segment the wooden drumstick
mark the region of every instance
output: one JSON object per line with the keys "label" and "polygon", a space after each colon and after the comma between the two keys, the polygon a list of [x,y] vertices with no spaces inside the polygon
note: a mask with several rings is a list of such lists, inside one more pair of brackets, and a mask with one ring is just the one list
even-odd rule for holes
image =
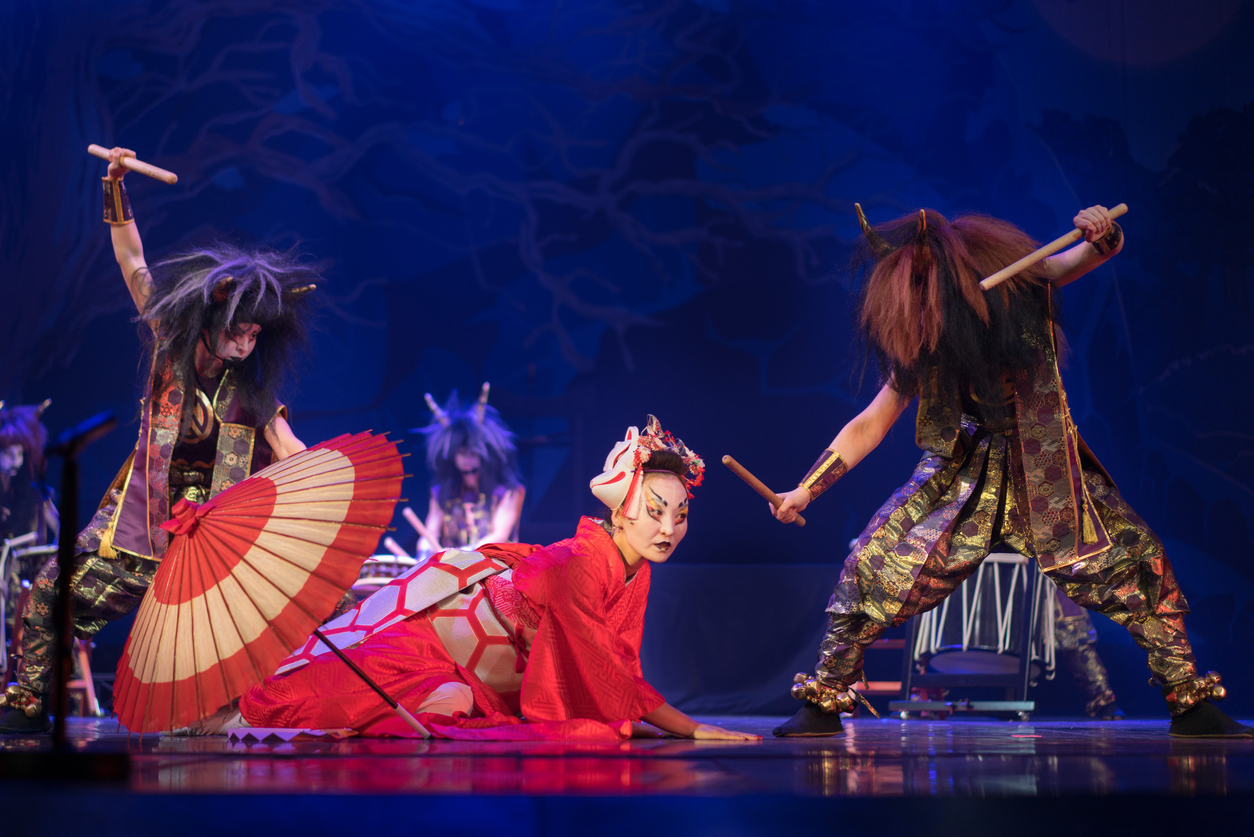
{"label": "wooden drumstick", "polygon": [[[1084,238],[1084,231],[1076,228],[1010,265],[1000,270],[981,281],[980,287],[986,291],[1064,248],[1077,242]],[[1126,214],[1128,208],[1126,204],[1122,203],[1108,210],[1108,215],[1112,220]]]}
{"label": "wooden drumstick", "polygon": [[383,544],[385,548],[395,556],[399,558],[411,558],[395,540],[389,536],[383,539]]}
{"label": "wooden drumstick", "polygon": [[[152,165],[131,157],[124,157],[119,160],[119,165],[127,169],[156,179],[171,185],[176,184],[178,180],[177,175],[167,170]],[[88,153],[104,160],[109,160],[110,150],[96,144],[91,144],[88,148]]]}
{"label": "wooden drumstick", "polygon": [[[782,504],[782,499],[773,492],[731,456],[727,455],[722,457],[722,462],[746,483],[776,508]],[[806,526],[806,520],[798,513],[793,522],[799,526]]]}
{"label": "wooden drumstick", "polygon": [[402,510],[402,515],[418,533],[422,537],[426,539],[436,551],[441,551],[442,548],[436,539],[432,537],[429,531],[411,507],[406,506]]}

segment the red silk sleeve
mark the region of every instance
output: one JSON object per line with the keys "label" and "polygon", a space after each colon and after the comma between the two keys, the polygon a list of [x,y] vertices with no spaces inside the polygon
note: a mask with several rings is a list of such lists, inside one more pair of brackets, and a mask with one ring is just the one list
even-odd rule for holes
{"label": "red silk sleeve", "polygon": [[579,718],[610,722],[639,719],[664,703],[664,698],[641,677],[639,648],[648,589],[647,566],[625,587],[620,555],[607,534],[586,518],[575,538],[554,545],[532,556],[514,572],[515,585],[542,613],[539,628],[531,646],[520,697],[524,716],[530,721],[559,721]]}

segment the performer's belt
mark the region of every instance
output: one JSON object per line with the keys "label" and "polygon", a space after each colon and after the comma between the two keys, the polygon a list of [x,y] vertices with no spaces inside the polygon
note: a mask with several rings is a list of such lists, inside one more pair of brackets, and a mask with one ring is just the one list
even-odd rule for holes
{"label": "performer's belt", "polygon": [[190,502],[203,503],[209,499],[209,488],[212,476],[210,472],[172,467],[169,472],[169,485],[171,506],[180,499],[186,499]]}
{"label": "performer's belt", "polygon": [[964,428],[973,436],[977,429],[982,429],[991,434],[998,434],[1008,436],[1017,435],[1017,422],[1013,414],[1008,418],[1001,420],[990,420],[965,414],[961,417]]}
{"label": "performer's belt", "polygon": [[210,484],[212,474],[197,470],[183,470],[175,468],[171,468],[169,472],[169,485],[173,487],[176,486],[206,486]]}

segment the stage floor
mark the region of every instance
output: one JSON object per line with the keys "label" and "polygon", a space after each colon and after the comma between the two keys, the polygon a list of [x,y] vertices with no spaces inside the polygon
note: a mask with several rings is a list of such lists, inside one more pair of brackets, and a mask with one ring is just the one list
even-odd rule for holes
{"label": "stage floor", "polygon": [[[1148,817],[1147,823],[1206,822],[1208,811],[1230,824],[1254,810],[1254,741],[1185,741],[1168,737],[1166,719],[1107,723],[1068,720],[1015,722],[985,719],[911,720],[861,718],[847,722],[845,735],[827,739],[773,739],[769,730],[782,718],[718,717],[701,720],[764,734],[761,743],[640,740],[612,744],[565,742],[469,742],[363,739],[244,744],[222,738],[127,737],[112,720],[71,720],[73,747],[87,753],[129,753],[132,771],[126,782],[93,784],[9,777],[0,784],[0,804],[28,808],[34,798],[59,811],[67,799],[77,806],[93,797],[106,807],[150,812],[166,810],[162,797],[184,800],[167,814],[190,834],[222,815],[219,805],[200,810],[187,799],[231,797],[228,810],[249,815],[239,828],[283,809],[309,819],[302,833],[317,833],[335,817],[325,799],[370,799],[370,810],[404,816],[435,816],[446,824],[474,796],[473,810],[522,819],[515,833],[582,833],[569,819],[571,810],[609,812],[598,833],[611,833],[670,798],[684,803],[663,808],[696,820],[672,832],[670,821],[652,821],[648,835],[706,833],[701,823],[723,822],[717,833],[764,833],[772,823],[806,826],[829,822],[834,810],[886,835],[913,809],[964,817],[965,833],[1005,833],[1004,815],[1017,818],[1016,837],[1047,823],[1064,824],[1087,807],[1086,822],[1095,828],[1102,817]],[[0,753],[45,749],[48,739],[0,738]],[[918,808],[923,801],[983,802],[977,817],[942,807]],[[16,833],[49,833],[34,818]],[[1196,804],[1205,798],[1224,800],[1220,807]],[[1045,802],[1043,806],[1008,805],[1018,800]]]}

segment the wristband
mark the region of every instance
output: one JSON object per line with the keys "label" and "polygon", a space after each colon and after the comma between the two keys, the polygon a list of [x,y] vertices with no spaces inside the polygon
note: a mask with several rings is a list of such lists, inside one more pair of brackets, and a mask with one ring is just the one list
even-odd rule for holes
{"label": "wristband", "polygon": [[812,500],[816,498],[844,475],[848,471],[848,467],[838,452],[829,449],[825,449],[806,476],[798,485],[808,490]]}
{"label": "wristband", "polygon": [[1104,256],[1110,254],[1119,247],[1123,237],[1121,228],[1118,223],[1112,222],[1112,227],[1110,231],[1100,239],[1096,240],[1090,243],[1099,254]]}
{"label": "wristband", "polygon": [[106,177],[103,179],[104,207],[104,219],[108,224],[116,226],[130,224],[134,220],[126,189],[122,181]]}

